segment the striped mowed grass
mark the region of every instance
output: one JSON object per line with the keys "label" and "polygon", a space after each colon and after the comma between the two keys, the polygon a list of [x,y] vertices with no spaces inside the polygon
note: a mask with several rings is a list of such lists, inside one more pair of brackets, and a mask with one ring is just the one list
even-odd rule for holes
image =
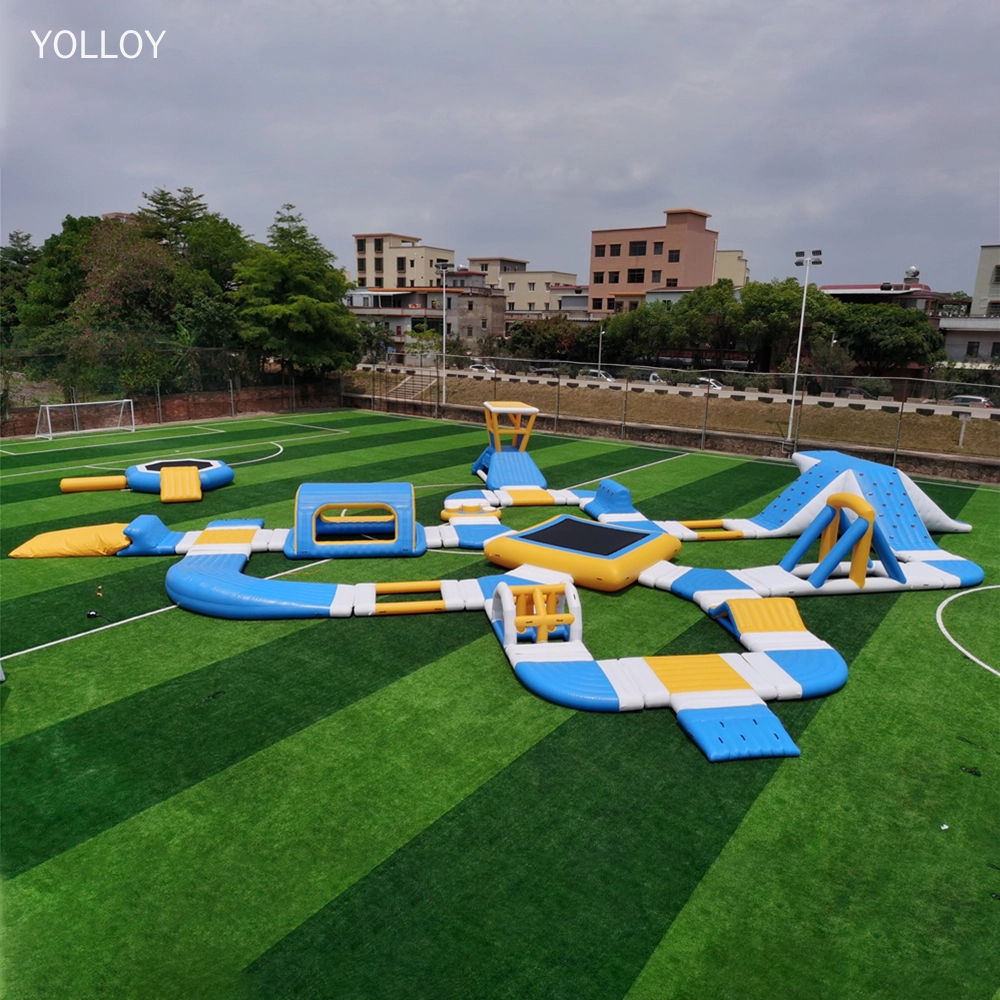
{"label": "striped mowed grass", "polygon": [[[801,759],[709,765],[666,711],[608,716],[574,712],[541,701],[520,688],[481,614],[290,622],[224,622],[170,609],[162,578],[171,558],[3,561],[2,814],[4,997],[502,997],[537,998],[991,997],[1000,983],[998,814],[998,679],[953,648],[934,621],[942,593],[800,600],[806,625],[841,651],[852,669],[846,688],[829,698],[774,706],[803,753]],[[158,513],[170,527],[189,531],[217,518],[263,516],[270,527],[291,525],[295,489],[300,482],[405,480],[416,484],[420,520],[435,524],[445,495],[473,483],[468,468],[485,441],[482,428],[345,411],[145,429],[136,433],[3,444],[1,475],[3,552],[41,531]],[[612,475],[649,516],[679,519],[755,513],[795,477],[792,465],[541,435],[531,450],[553,487],[583,485]],[[597,657],[736,650],[729,636],[686,601],[640,587],[614,595],[582,593],[587,644]],[[154,497],[125,493],[59,495],[57,479],[180,455],[222,458],[237,465],[237,482],[196,504],[162,507]],[[344,560],[303,566],[274,555],[253,557],[248,572],[264,577],[296,567],[299,579],[349,582],[477,576],[494,570],[477,554],[437,551],[417,560]],[[973,522],[972,534],[946,536],[941,544],[984,565],[988,584],[1000,582],[1000,494],[944,483],[924,487],[948,512]],[[999,663],[995,589],[954,601],[942,614],[955,639],[986,663]],[[775,562],[787,541],[686,545],[679,559],[689,565],[735,567]],[[516,528],[542,520],[547,512],[521,509],[503,515]]]}

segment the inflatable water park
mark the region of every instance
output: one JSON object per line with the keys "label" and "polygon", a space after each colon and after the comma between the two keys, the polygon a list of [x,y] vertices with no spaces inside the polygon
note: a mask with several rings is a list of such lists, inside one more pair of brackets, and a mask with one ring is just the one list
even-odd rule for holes
{"label": "inflatable water park", "polygon": [[[80,527],[38,535],[9,554],[16,558],[182,556],[165,573],[169,598],[188,612],[234,620],[325,618],[468,612],[484,613],[518,680],[532,693],[562,706],[587,711],[620,712],[671,707],[684,730],[710,761],[799,756],[799,749],[766,702],[827,696],[847,683],[848,666],[838,651],[806,628],[796,604],[798,598],[971,587],[984,580],[982,568],[937,546],[930,533],[969,532],[972,526],[948,517],[905,472],[833,451],[795,453],[799,477],[752,519],[651,520],[633,506],[629,489],[609,478],[592,490],[551,488],[527,450],[538,409],[514,400],[484,403],[488,444],[470,468],[481,485],[447,496],[439,525],[418,523],[414,489],[409,483],[302,483],[297,490],[292,527],[268,527],[258,518],[210,521],[202,531],[174,532],[156,514],[141,514],[130,523]],[[586,645],[579,587],[610,593],[637,584],[691,601],[739,642],[744,652],[596,659]],[[357,558],[418,558],[431,548],[479,551],[502,572],[476,578],[340,584],[253,578],[243,572],[255,552],[283,553],[290,560]],[[62,490],[125,489],[159,494],[163,502],[191,501],[233,480],[233,469],[211,459],[186,459],[133,465],[124,476],[63,480]],[[777,564],[732,570],[686,567],[677,559],[686,543],[786,537],[794,541]],[[559,508],[531,528],[515,531],[503,525],[503,510],[510,507]]]}

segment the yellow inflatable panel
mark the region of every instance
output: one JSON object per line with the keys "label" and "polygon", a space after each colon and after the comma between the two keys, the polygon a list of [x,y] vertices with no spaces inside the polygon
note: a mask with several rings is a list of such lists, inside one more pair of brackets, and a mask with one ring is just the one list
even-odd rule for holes
{"label": "yellow inflatable panel", "polygon": [[727,602],[731,617],[739,633],[808,631],[801,618],[793,599],[785,597],[780,598],[746,599],[731,599]]}
{"label": "yellow inflatable panel", "polygon": [[202,497],[202,491],[199,470],[196,466],[168,466],[161,469],[160,474],[160,499],[164,503],[200,501]]}
{"label": "yellow inflatable panel", "polygon": [[547,490],[541,489],[510,489],[505,491],[511,496],[514,506],[549,506],[555,504],[555,499]]}
{"label": "yellow inflatable panel", "polygon": [[60,490],[64,493],[122,490],[127,489],[127,478],[123,475],[112,475],[110,476],[101,476],[70,478],[65,478],[60,481]]}
{"label": "yellow inflatable panel", "polygon": [[244,545],[252,543],[254,537],[258,529],[254,527],[244,528],[208,528],[201,532],[194,545],[202,545],[233,544]]}
{"label": "yellow inflatable panel", "polygon": [[718,654],[697,655],[645,657],[646,662],[671,694],[724,690],[752,689],[750,684],[739,674]]}
{"label": "yellow inflatable panel", "polygon": [[114,555],[132,543],[124,533],[127,523],[113,523],[48,532],[37,535],[8,554],[13,558],[55,558]]}

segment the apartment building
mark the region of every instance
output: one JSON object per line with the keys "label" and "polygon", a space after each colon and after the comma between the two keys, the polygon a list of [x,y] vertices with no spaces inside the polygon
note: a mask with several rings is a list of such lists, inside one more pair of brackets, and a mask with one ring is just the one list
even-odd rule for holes
{"label": "apartment building", "polygon": [[708,213],[690,208],[666,209],[664,225],[592,231],[590,251],[590,286],[591,312],[598,316],[635,308],[645,300],[647,291],[656,288],[693,288],[714,283],[718,233],[707,228]]}
{"label": "apartment building", "polygon": [[509,319],[539,318],[533,314],[558,312],[560,295],[557,286],[575,285],[576,273],[553,270],[528,270],[528,261],[513,258],[469,256],[469,270],[478,270],[485,274],[488,284],[499,287],[506,296],[508,313],[513,314]]}
{"label": "apartment building", "polygon": [[372,287],[356,289],[348,294],[347,305],[351,312],[361,319],[385,326],[388,330],[386,346],[387,360],[393,363],[419,363],[413,352],[413,327],[422,327],[440,332],[446,295],[448,337],[458,339],[475,354],[479,341],[488,336],[499,337],[504,333],[506,312],[504,295],[500,290],[486,286],[485,275],[478,271],[458,270],[448,274],[446,292],[436,283],[439,279],[436,274],[432,284],[421,287],[390,289]]}
{"label": "apartment building", "polygon": [[715,269],[713,283],[725,279],[731,280],[736,290],[742,289],[750,280],[750,274],[748,262],[742,250],[718,250],[715,255]]}
{"label": "apartment building", "polygon": [[974,317],[1000,317],[1000,245],[982,245],[974,286],[973,297],[969,314]]}
{"label": "apartment building", "polygon": [[418,288],[440,286],[440,277],[436,269],[439,264],[448,263],[454,264],[454,250],[421,245],[420,238],[393,233],[354,234],[356,253],[355,283],[360,288]]}

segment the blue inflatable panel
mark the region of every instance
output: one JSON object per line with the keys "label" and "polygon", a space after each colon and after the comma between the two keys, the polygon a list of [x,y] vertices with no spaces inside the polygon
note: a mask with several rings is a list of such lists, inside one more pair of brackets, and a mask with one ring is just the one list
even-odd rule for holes
{"label": "blue inflatable panel", "polygon": [[246,576],[241,572],[248,559],[239,554],[188,556],[171,567],[166,574],[166,588],[171,600],[184,609],[215,617],[236,620],[261,620],[329,617],[331,604],[337,591],[337,584],[303,583],[285,580],[265,580]]}
{"label": "blue inflatable panel", "polygon": [[808,649],[806,650],[788,650],[766,651],[766,655],[776,663],[797,682],[802,686],[802,698],[822,696],[838,690],[847,682],[848,670],[846,663],[835,649]]}
{"label": "blue inflatable panel", "polygon": [[494,454],[490,461],[486,483],[486,487],[491,490],[501,489],[507,486],[529,486],[543,489],[547,488],[547,481],[528,452],[510,451],[502,451]]}
{"label": "blue inflatable panel", "polygon": [[482,550],[486,542],[497,535],[511,532],[510,528],[504,525],[498,520],[495,525],[475,525],[463,524],[459,521],[452,520],[451,524],[458,536],[460,549]]}
{"label": "blue inflatable panel", "polygon": [[738,589],[753,592],[752,588],[747,584],[741,581],[725,570],[696,568],[689,571],[672,582],[670,586],[671,592],[692,601],[696,592],[703,591]]}
{"label": "blue inflatable panel", "polygon": [[472,475],[477,475],[481,471],[488,472],[492,457],[495,453],[495,449],[491,443],[484,450],[473,464],[471,468]]}
{"label": "blue inflatable panel", "polygon": [[975,586],[982,583],[985,575],[983,569],[973,562],[966,560],[941,560],[937,561],[927,560],[926,564],[959,578],[962,587]]}
{"label": "blue inflatable panel", "polygon": [[243,519],[229,519],[213,520],[208,523],[207,528],[231,528],[246,527],[263,528],[265,522],[263,518],[247,518]]}
{"label": "blue inflatable panel", "polygon": [[168,555],[175,555],[176,545],[183,539],[183,533],[169,530],[159,517],[149,514],[143,514],[134,519],[124,530],[124,534],[131,539],[131,544],[117,553],[118,556]]}
{"label": "blue inflatable panel", "polygon": [[590,711],[611,712],[620,712],[620,705],[614,688],[596,661],[539,662],[522,661],[515,668],[515,675],[530,691],[556,704],[571,708]]}
{"label": "blue inflatable panel", "polygon": [[601,481],[593,499],[587,503],[586,513],[596,519],[603,514],[623,514],[638,513],[632,504],[630,491],[625,487],[610,479]]}
{"label": "blue inflatable panel", "polygon": [[445,500],[474,500],[480,502],[485,502],[485,498],[482,489],[472,489],[470,490],[464,490],[449,494]]}
{"label": "blue inflatable panel", "polygon": [[711,762],[774,757],[798,757],[801,751],[784,729],[778,717],[764,705],[681,710],[677,714],[679,723]]}
{"label": "blue inflatable panel", "polygon": [[[284,553],[290,559],[414,556],[422,555],[426,550],[426,538],[422,528],[416,521],[414,489],[410,483],[383,482],[379,483],[304,483],[299,486],[295,502],[295,523],[285,542]],[[365,537],[363,517],[374,514],[379,508],[382,516],[394,516],[394,535],[383,539]],[[362,522],[356,522],[356,535],[345,538],[336,537],[339,526],[326,521],[321,527],[316,526],[327,516],[339,517],[342,511],[351,509],[362,509]]]}

